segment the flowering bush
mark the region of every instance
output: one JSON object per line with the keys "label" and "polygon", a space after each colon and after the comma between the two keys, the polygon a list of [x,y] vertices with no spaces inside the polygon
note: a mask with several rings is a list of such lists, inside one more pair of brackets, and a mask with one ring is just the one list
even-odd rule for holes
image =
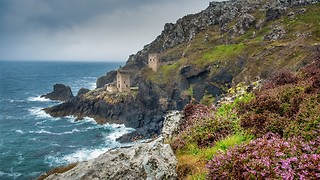
{"label": "flowering bush", "polygon": [[180,129],[180,133],[176,139],[172,141],[171,145],[174,150],[182,148],[187,144],[196,143],[199,148],[204,147],[213,146],[215,142],[225,137],[233,132],[233,125],[231,121],[225,118],[219,118],[214,115],[215,111],[216,110],[214,106],[207,106],[200,104],[188,104],[184,109],[186,121],[181,125]]}
{"label": "flowering bush", "polygon": [[256,94],[256,98],[247,104],[242,104],[238,109],[238,115],[241,115],[240,125],[245,129],[257,137],[260,137],[269,132],[276,133],[283,137],[300,136],[307,140],[314,140],[320,133],[320,94],[319,96],[320,88],[320,60],[307,66],[301,70],[302,74],[299,78],[287,71],[283,71],[274,76],[270,81],[273,85],[273,87],[270,86],[261,91]]}
{"label": "flowering bush", "polygon": [[319,136],[315,142],[305,142],[303,139],[295,137],[286,140],[272,133],[268,133],[261,138],[252,141],[248,144],[243,144],[229,149],[226,153],[222,153],[212,158],[207,165],[209,171],[208,178],[211,179],[299,179],[320,179],[320,157],[319,152],[320,138]]}

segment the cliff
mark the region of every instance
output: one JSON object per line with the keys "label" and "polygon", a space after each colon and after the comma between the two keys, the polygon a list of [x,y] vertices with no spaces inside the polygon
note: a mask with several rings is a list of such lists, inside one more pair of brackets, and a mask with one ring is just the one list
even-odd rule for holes
{"label": "cliff", "polygon": [[[138,138],[148,138],[159,133],[162,126],[163,116],[166,111],[175,109],[180,110],[192,99],[203,102],[211,102],[218,99],[233,85],[243,81],[249,82],[258,79],[264,79],[279,69],[284,69],[296,70],[310,62],[319,54],[320,31],[318,22],[320,21],[318,0],[290,0],[274,1],[252,0],[236,0],[238,1],[215,2],[210,3],[208,8],[196,14],[186,16],[178,20],[175,24],[171,23],[166,24],[162,32],[156,39],[134,55],[131,55],[123,69],[130,73],[133,86],[137,86],[139,90],[133,93],[124,93],[116,95],[105,93],[105,84],[115,81],[116,72],[112,71],[97,80],[97,90],[76,97],[60,105],[45,109],[47,113],[56,116],[74,115],[80,118],[86,116],[93,117],[100,123],[110,122],[115,123],[123,123],[127,126],[138,129],[134,133],[121,138],[122,142]],[[159,52],[162,64],[156,73],[147,68],[148,53]]]}

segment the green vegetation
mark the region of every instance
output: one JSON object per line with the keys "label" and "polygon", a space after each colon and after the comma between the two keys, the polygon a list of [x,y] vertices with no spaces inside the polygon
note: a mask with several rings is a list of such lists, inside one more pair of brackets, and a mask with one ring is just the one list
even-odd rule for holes
{"label": "green vegetation", "polygon": [[[284,70],[274,74],[262,88],[253,93],[247,93],[245,84],[241,83],[228,91],[237,97],[232,101],[226,101],[217,109],[211,106],[205,106],[201,104],[190,104],[185,107],[186,121],[181,127],[181,132],[171,143],[179,162],[177,170],[183,179],[200,179],[220,177],[229,178],[237,177],[238,169],[241,169],[241,177],[252,179],[263,177],[270,178],[283,178],[289,176],[296,177],[313,177],[317,171],[317,163],[320,159],[319,153],[320,101],[320,59],[316,59],[313,63],[306,66],[296,73]],[[281,166],[284,162],[291,163],[291,166]],[[265,166],[266,163],[273,164],[273,166]],[[302,156],[309,160],[298,159]],[[290,172],[288,175],[283,172]],[[262,158],[264,162],[261,165]],[[282,168],[273,168],[277,166]],[[206,163],[208,168],[205,168]]]}
{"label": "green vegetation", "polygon": [[207,105],[211,105],[214,101],[215,99],[212,94],[205,94],[201,100],[200,103],[209,106]]}
{"label": "green vegetation", "polygon": [[243,53],[246,46],[244,43],[238,43],[240,44],[223,45],[219,45],[214,47],[214,48],[203,54],[202,58],[196,61],[195,64],[200,67],[203,67],[214,62],[222,61],[235,58]]}

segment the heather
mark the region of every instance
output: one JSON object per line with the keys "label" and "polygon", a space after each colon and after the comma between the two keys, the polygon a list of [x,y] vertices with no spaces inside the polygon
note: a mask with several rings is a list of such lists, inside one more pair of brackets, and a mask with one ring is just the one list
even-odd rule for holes
{"label": "heather", "polygon": [[307,179],[316,179],[320,177],[319,135],[320,123],[320,60],[316,58],[315,61],[296,72],[285,70],[278,71],[263,83],[255,82],[248,85],[241,83],[229,90],[229,95],[214,104],[206,105],[195,102],[189,104],[184,108],[185,121],[180,128],[180,133],[170,142],[176,154],[179,161],[177,170],[181,178],[198,179],[224,179]]}
{"label": "heather", "polygon": [[242,127],[255,136],[260,137],[269,132],[275,133],[286,138],[294,136],[300,136],[306,140],[313,140],[317,138],[319,134],[320,124],[319,126],[320,116],[320,88],[319,84],[320,80],[320,64],[320,60],[317,60],[299,71],[298,73],[294,73],[284,70],[277,73],[265,84],[262,91],[256,93],[256,98],[247,104],[242,104],[239,108],[238,113],[241,117],[240,123]]}
{"label": "heather", "polygon": [[277,135],[269,133],[260,138],[253,140],[249,143],[240,145],[230,149],[225,153],[221,153],[218,155],[214,156],[207,166],[209,170],[209,179],[285,179],[320,179],[320,157],[319,152],[320,138],[318,137],[316,141],[304,142],[303,139],[297,137],[284,139]]}

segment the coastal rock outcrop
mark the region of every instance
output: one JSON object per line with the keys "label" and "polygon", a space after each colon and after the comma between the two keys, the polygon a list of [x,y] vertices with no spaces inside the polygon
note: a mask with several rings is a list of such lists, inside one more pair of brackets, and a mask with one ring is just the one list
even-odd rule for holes
{"label": "coastal rock outcrop", "polygon": [[108,151],[96,158],[85,162],[80,162],[77,166],[70,170],[61,174],[53,174],[46,178],[48,180],[77,179],[112,179],[116,180],[121,179],[150,180],[177,179],[177,175],[175,171],[177,162],[173,152],[169,144],[162,144],[163,138],[159,138],[150,142],[137,144],[131,147],[124,147]]}
{"label": "coastal rock outcrop", "polygon": [[51,100],[67,101],[73,98],[74,97],[73,95],[70,87],[63,84],[55,84],[53,87],[53,91],[47,94],[40,96]]}
{"label": "coastal rock outcrop", "polygon": [[88,161],[78,163],[75,167],[68,171],[60,174],[58,173],[53,174],[46,178],[48,180],[77,179],[114,179],[116,180],[121,179],[152,180],[173,179],[177,179],[176,169],[177,161],[175,156],[169,144],[165,144],[163,143],[165,139],[172,137],[172,134],[176,132],[180,124],[184,120],[182,113],[178,111],[172,111],[167,113],[164,123],[161,135],[157,139],[146,142],[138,143],[134,145],[110,150],[96,158]]}

